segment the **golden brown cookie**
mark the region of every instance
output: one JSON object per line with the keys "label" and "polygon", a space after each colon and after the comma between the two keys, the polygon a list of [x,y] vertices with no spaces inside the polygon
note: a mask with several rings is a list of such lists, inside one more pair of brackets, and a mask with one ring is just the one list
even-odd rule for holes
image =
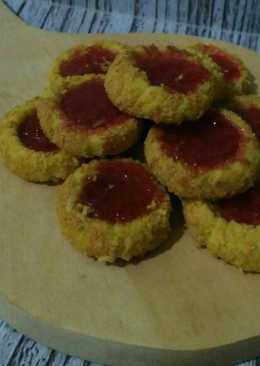
{"label": "golden brown cookie", "polygon": [[104,77],[101,75],[87,75],[78,80],[73,80],[68,84],[66,88],[61,87],[53,94],[40,100],[37,107],[42,128],[45,133],[51,141],[64,150],[74,155],[88,157],[114,155],[126,150],[138,140],[142,126],[142,122],[121,112],[111,103],[106,94],[104,87]]}
{"label": "golden brown cookie", "polygon": [[77,168],[79,163],[76,158],[61,150],[57,146],[50,142],[43,132],[40,126],[36,111],[36,105],[40,98],[35,98],[16,108],[15,108],[4,117],[0,125],[0,157],[3,163],[15,174],[24,179],[29,181],[40,182],[57,181],[65,178]]}
{"label": "golden brown cookie", "polygon": [[152,45],[150,46],[139,46],[129,50],[117,56],[107,72],[105,79],[105,87],[110,99],[121,111],[137,117],[151,119],[156,122],[180,124],[184,120],[196,120],[208,109],[217,94],[222,83],[223,76],[218,67],[211,59],[201,54],[193,55],[187,51],[178,49],[172,46],[161,48]]}
{"label": "golden brown cookie", "polygon": [[49,80],[50,86],[55,91],[61,86],[65,86],[67,82],[69,82],[74,79],[79,79],[83,76],[89,74],[105,74],[108,68],[116,56],[127,48],[123,44],[106,40],[97,41],[87,42],[71,48],[58,57],[55,61],[49,75]]}
{"label": "golden brown cookie", "polygon": [[75,248],[84,254],[96,258],[101,261],[112,262],[119,258],[129,261],[133,257],[140,256],[160,245],[168,236],[170,229],[169,219],[171,207],[169,197],[163,188],[158,184],[145,165],[130,159],[118,159],[116,160],[105,160],[93,161],[82,166],[73,173],[60,188],[57,201],[57,211],[62,230],[65,236]]}
{"label": "golden brown cookie", "polygon": [[237,96],[233,98],[230,102],[229,107],[235,112],[245,121],[249,124],[255,134],[256,134],[258,141],[260,141],[260,97],[255,95],[245,95],[241,96]]}
{"label": "golden brown cookie", "polygon": [[260,272],[260,189],[257,187],[251,189],[244,193],[231,198],[218,201],[214,203],[205,201],[191,200],[183,200],[184,212],[187,225],[193,236],[198,246],[206,247],[212,255],[222,259],[226,262],[232,264],[246,272]]}
{"label": "golden brown cookie", "polygon": [[254,86],[253,79],[245,65],[238,57],[212,44],[207,44],[199,43],[189,48],[189,50],[193,50],[198,51],[210,57],[219,67],[224,76],[223,88],[219,97],[221,99],[235,95],[247,94],[252,90]]}
{"label": "golden brown cookie", "polygon": [[256,139],[250,127],[237,115],[231,111],[211,109],[196,123],[185,123],[180,126],[158,127],[151,129],[145,142],[145,155],[148,166],[161,183],[167,187],[169,191],[181,197],[215,199],[233,195],[250,187],[254,184],[259,167],[260,159],[260,153]]}

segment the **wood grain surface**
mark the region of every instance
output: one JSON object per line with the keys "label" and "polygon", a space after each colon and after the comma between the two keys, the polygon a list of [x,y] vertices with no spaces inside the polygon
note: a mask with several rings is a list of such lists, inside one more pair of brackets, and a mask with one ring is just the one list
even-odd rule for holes
{"label": "wood grain surface", "polygon": [[[259,17],[260,1],[243,1],[239,0],[233,1],[194,1],[190,0],[180,1],[122,1],[118,0],[102,1],[37,1],[8,0],[4,2],[16,13],[27,22],[41,28],[60,31],[75,32],[171,32],[201,35],[231,41],[260,51],[259,37],[260,23]],[[97,365],[87,361],[83,361],[51,350],[35,342],[16,332],[6,323],[0,322],[0,366],[22,365],[27,366],[78,366]],[[245,362],[243,366],[260,366],[260,360]]]}
{"label": "wood grain surface", "polygon": [[46,29],[69,32],[156,32],[179,33],[203,36],[233,42],[255,50],[260,51],[260,1],[256,0],[132,0],[61,0],[57,1],[41,0],[4,0],[7,5],[18,15],[27,22],[35,26]]}

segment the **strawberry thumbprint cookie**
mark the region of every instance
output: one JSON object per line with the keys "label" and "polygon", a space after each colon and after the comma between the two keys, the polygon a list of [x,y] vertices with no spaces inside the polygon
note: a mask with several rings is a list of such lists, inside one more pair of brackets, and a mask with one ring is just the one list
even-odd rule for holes
{"label": "strawberry thumbprint cookie", "polygon": [[142,125],[141,121],[121,112],[111,103],[106,94],[104,86],[104,77],[101,75],[87,75],[78,80],[73,80],[65,88],[61,87],[54,93],[40,100],[37,107],[42,129],[51,141],[64,150],[74,155],[90,158],[95,156],[102,157],[108,155],[114,155],[125,151],[137,141],[140,135],[142,129]]}
{"label": "strawberry thumbprint cookie", "polygon": [[150,119],[156,122],[179,124],[185,120],[196,120],[206,111],[219,92],[223,76],[218,67],[210,58],[201,54],[194,55],[185,50],[181,50],[171,46],[160,48],[152,45],[150,46],[139,46],[129,50],[117,56],[111,65],[105,77],[105,85],[108,95],[111,100],[121,111],[137,117]]}
{"label": "strawberry thumbprint cookie", "polygon": [[249,124],[255,134],[256,134],[258,141],[260,141],[260,97],[255,95],[245,95],[241,96],[237,96],[232,99],[229,106],[233,111],[240,115],[241,118]]}
{"label": "strawberry thumbprint cookie", "polygon": [[116,55],[124,51],[127,47],[119,43],[106,40],[100,40],[81,44],[71,48],[57,58],[49,74],[49,82],[51,87],[55,90],[61,85],[66,85],[67,82],[75,78],[78,79],[87,74],[105,74]]}
{"label": "strawberry thumbprint cookie", "polygon": [[134,257],[141,256],[158,246],[166,239],[170,231],[169,217],[171,208],[169,196],[147,169],[145,165],[130,159],[117,159],[113,160],[95,160],[82,166],[71,175],[60,188],[57,201],[57,211],[62,230],[65,236],[75,248],[84,254],[105,262],[112,262],[120,258],[127,261]]}
{"label": "strawberry thumbprint cookie", "polygon": [[223,89],[221,91],[219,98],[222,99],[226,97],[231,97],[234,95],[248,94],[254,87],[253,78],[244,64],[237,56],[233,55],[226,51],[212,44],[205,44],[199,43],[189,48],[202,53],[209,56],[219,67],[224,77]]}
{"label": "strawberry thumbprint cookie", "polygon": [[253,185],[256,179],[260,161],[260,154],[256,138],[250,127],[235,113],[222,109],[210,109],[196,124],[188,122],[180,126],[154,127],[149,132],[145,144],[145,156],[149,167],[161,183],[167,187],[169,191],[181,197],[194,198],[215,199],[233,195],[247,189]]}
{"label": "strawberry thumbprint cookie", "polygon": [[64,179],[78,167],[79,163],[77,159],[69,154],[63,151],[57,146],[50,141],[42,131],[36,109],[36,105],[40,100],[40,98],[35,98],[22,105],[15,108],[4,117],[0,124],[0,157],[2,161],[13,173],[26,180],[37,182],[59,181],[60,179]]}
{"label": "strawberry thumbprint cookie", "polygon": [[198,246],[206,247],[212,255],[221,258],[226,262],[232,264],[246,272],[260,272],[260,187],[256,186],[241,194],[214,202],[193,200],[184,200],[184,213],[187,225],[193,236]]}

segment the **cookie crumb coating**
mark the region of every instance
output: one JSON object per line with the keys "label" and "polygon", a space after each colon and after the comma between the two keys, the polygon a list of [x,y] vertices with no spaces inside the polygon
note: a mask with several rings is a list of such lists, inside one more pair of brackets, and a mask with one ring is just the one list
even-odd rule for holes
{"label": "cookie crumb coating", "polygon": [[[137,142],[142,130],[142,122],[134,118],[122,114],[118,111],[124,118],[124,121],[110,126],[105,126],[98,128],[89,129],[83,128],[71,128],[73,120],[68,117],[61,106],[63,96],[86,83],[103,83],[104,77],[101,75],[87,75],[79,79],[71,80],[69,84],[65,88],[61,86],[54,94],[49,89],[49,96],[41,99],[38,104],[37,108],[42,128],[48,138],[54,143],[69,153],[75,155],[89,158],[96,157],[103,157],[109,155],[116,155],[126,150]],[[90,103],[87,99],[84,108],[87,113],[87,102],[91,107],[94,103],[99,107],[99,98]],[[107,102],[110,103],[112,108],[115,108],[105,95],[104,87],[103,98],[107,98]],[[94,99],[92,94],[90,100]]]}
{"label": "cookie crumb coating", "polygon": [[69,154],[61,150],[57,150],[48,152],[44,151],[37,151],[27,147],[22,142],[18,134],[18,130],[22,123],[35,112],[37,103],[40,102],[41,98],[35,98],[17,107],[8,112],[1,122],[0,127],[0,158],[3,163],[11,172],[25,180],[35,182],[56,182],[64,179],[76,169],[80,165],[77,159]]}
{"label": "cookie crumb coating", "polygon": [[[218,98],[221,99],[230,98],[236,95],[248,94],[254,90],[254,79],[245,65],[238,57],[230,53],[223,49],[212,44],[197,43],[197,44],[187,48],[190,51],[195,54],[201,53],[206,55],[212,59],[212,61],[219,65],[224,77],[223,80],[223,87],[220,91]],[[227,62],[231,65],[226,65],[225,62]]]}
{"label": "cookie crumb coating", "polygon": [[[128,47],[120,43],[107,40],[101,40],[97,41],[91,41],[77,45],[65,51],[64,53],[57,57],[49,74],[49,87],[55,92],[62,87],[64,87],[73,80],[77,80],[86,75],[91,74],[105,74],[108,68],[116,55],[124,51]],[[68,64],[75,57],[80,57],[76,65],[76,70],[70,70],[72,67],[66,67],[67,70],[62,70],[64,65]],[[89,59],[87,56],[88,52],[94,52],[96,53]],[[91,66],[87,64],[91,62]]]}
{"label": "cookie crumb coating", "polygon": [[260,161],[260,153],[256,139],[250,127],[237,115],[230,111],[224,110],[220,110],[222,115],[228,119],[232,124],[238,128],[241,135],[241,141],[237,152],[234,158],[218,166],[205,169],[196,168],[179,159],[175,159],[166,153],[158,136],[159,127],[154,127],[149,132],[145,144],[145,158],[150,169],[160,182],[171,192],[181,197],[189,198],[212,199],[216,199],[233,195],[247,189],[253,185],[256,179],[258,173]]}
{"label": "cookie crumb coating", "polygon": [[[121,111],[137,117],[151,119],[157,123],[179,124],[185,120],[196,120],[206,111],[213,101],[218,93],[223,76],[219,70],[218,66],[212,62],[210,58],[201,54],[193,55],[186,51],[180,50],[172,46],[160,49],[153,45],[149,46],[141,46],[128,50],[117,56],[111,65],[105,77],[105,87],[108,95],[111,100]],[[176,84],[181,87],[184,78],[189,79],[188,75],[192,77],[192,65],[207,74],[206,80],[197,81],[195,88],[190,92],[184,92],[170,89],[164,85],[153,85],[149,79],[147,73],[136,64],[136,57],[146,53],[151,54],[151,58],[158,59],[163,55],[168,55],[171,63],[171,57],[183,59],[188,65],[188,69],[185,76],[185,71],[179,75],[175,75]],[[182,62],[178,60],[178,65],[181,67]]]}
{"label": "cookie crumb coating", "polygon": [[206,247],[211,255],[222,259],[227,263],[229,263],[239,268],[245,272],[260,272],[260,226],[242,224],[235,221],[227,221],[220,215],[211,202],[196,200],[183,200],[184,214],[187,226],[195,240],[195,244],[199,247]]}
{"label": "cookie crumb coating", "polygon": [[228,105],[229,108],[239,115],[245,122],[249,124],[253,131],[256,135],[259,143],[260,141],[260,97],[256,95],[240,95],[242,96],[237,96],[231,99]]}
{"label": "cookie crumb coating", "polygon": [[[114,263],[118,258],[128,261],[135,257],[142,257],[146,253],[157,247],[168,237],[170,230],[169,218],[171,209],[170,201],[169,197],[162,187],[155,181],[154,182],[162,194],[162,197],[159,203],[155,203],[149,208],[149,212],[128,222],[117,222],[113,223],[99,218],[91,217],[92,207],[78,202],[80,193],[87,178],[96,179],[99,164],[105,164],[106,160],[99,160],[83,165],[72,174],[64,183],[60,188],[57,199],[57,212],[62,231],[64,235],[75,248],[84,254],[97,259],[100,261]],[[117,162],[127,163],[131,162],[147,168],[140,163],[135,162],[131,159],[111,160]]]}

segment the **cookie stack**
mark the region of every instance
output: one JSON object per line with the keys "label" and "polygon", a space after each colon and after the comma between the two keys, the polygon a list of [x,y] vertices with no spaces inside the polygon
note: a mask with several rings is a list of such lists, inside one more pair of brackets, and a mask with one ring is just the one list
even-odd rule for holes
{"label": "cookie stack", "polygon": [[[254,81],[246,67],[238,58],[213,45],[197,44],[181,50],[172,45],[160,47],[153,45],[132,47],[109,41],[101,41],[80,45],[67,51],[56,60],[50,72],[48,85],[42,95],[14,109],[6,115],[0,129],[0,153],[3,163],[14,173],[24,179],[35,182],[64,181],[59,190],[57,201],[57,212],[63,232],[73,246],[85,254],[106,262],[114,262],[119,258],[128,261],[135,256],[141,256],[160,245],[169,236],[171,207],[170,194],[175,194],[182,200],[186,222],[198,245],[207,247],[212,254],[247,271],[260,271],[260,192],[256,183],[259,177],[260,155],[258,139],[260,135],[260,98],[254,95]],[[132,159],[131,152],[136,144],[143,145],[146,163]],[[128,158],[122,158],[122,153],[128,151]]]}

